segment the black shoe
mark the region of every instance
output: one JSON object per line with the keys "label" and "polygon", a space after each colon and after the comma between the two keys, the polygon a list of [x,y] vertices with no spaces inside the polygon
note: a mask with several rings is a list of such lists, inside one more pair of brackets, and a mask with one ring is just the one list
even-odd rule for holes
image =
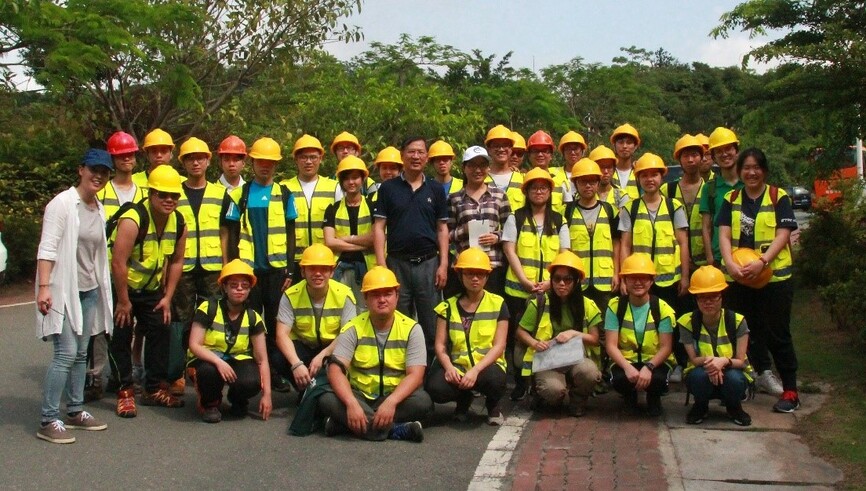
{"label": "black shoe", "polygon": [[647,394],[647,414],[652,417],[657,417],[661,415],[662,411],[661,396],[658,394]]}
{"label": "black shoe", "polygon": [[737,404],[737,405],[727,408],[727,413],[729,417],[736,424],[740,426],[750,426],[752,422],[750,415],[744,411],[741,404]]}
{"label": "black shoe", "polygon": [[290,382],[286,380],[281,376],[277,374],[272,374],[271,382],[271,386],[272,390],[276,392],[287,393],[291,391],[292,386]]}
{"label": "black shoe", "polygon": [[419,443],[423,441],[423,428],[421,423],[417,421],[395,424],[392,428],[388,436],[389,439],[410,441]]}
{"label": "black shoe", "polygon": [[701,403],[695,402],[691,409],[688,412],[686,418],[686,423],[696,425],[702,423],[706,417],[708,413],[708,403],[706,402]]}
{"label": "black shoe", "polygon": [[231,406],[229,412],[230,415],[234,417],[243,417],[247,416],[249,408],[249,403],[248,399],[243,401],[235,402],[231,402]]}
{"label": "black shoe", "polygon": [[638,401],[637,403],[638,396],[636,391],[630,391],[623,394],[626,409],[632,410],[636,410],[638,406]]}
{"label": "black shoe", "polygon": [[510,399],[513,401],[520,401],[524,399],[528,393],[528,385],[526,382],[524,377],[520,377],[517,381],[515,386],[510,395]]}

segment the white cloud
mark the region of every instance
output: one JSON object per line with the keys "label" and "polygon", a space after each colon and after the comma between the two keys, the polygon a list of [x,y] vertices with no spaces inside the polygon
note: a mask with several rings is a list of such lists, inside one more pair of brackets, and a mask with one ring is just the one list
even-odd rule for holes
{"label": "white cloud", "polygon": [[[746,33],[734,33],[730,37],[714,39],[708,37],[705,42],[698,47],[697,52],[698,61],[717,67],[740,66],[745,55],[753,49],[761,46],[768,42],[770,38],[762,37],[750,39]],[[768,63],[760,63],[750,60],[747,67],[761,73],[780,65],[775,61]]]}

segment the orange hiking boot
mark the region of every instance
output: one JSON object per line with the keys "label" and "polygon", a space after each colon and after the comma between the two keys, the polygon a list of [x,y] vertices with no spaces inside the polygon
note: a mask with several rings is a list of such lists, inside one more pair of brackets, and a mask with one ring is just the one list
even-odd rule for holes
{"label": "orange hiking boot", "polygon": [[183,396],[185,394],[186,380],[183,376],[171,384],[169,390],[172,395],[179,397]]}
{"label": "orange hiking boot", "polygon": [[170,408],[179,408],[184,406],[184,401],[171,394],[165,386],[161,386],[156,392],[147,392],[142,395],[141,404],[148,406],[160,406]]}

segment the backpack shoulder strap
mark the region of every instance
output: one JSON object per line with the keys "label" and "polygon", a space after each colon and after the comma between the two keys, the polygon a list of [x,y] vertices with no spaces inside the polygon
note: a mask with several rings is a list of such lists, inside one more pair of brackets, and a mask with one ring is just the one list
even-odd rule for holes
{"label": "backpack shoulder strap", "polygon": [[239,214],[243,214],[247,207],[249,198],[251,183],[250,181],[243,183],[240,200],[238,204]]}
{"label": "backpack shoulder strap", "polygon": [[779,188],[775,186],[769,185],[769,193],[771,200],[771,202],[774,208],[777,206],[779,195]]}
{"label": "backpack shoulder strap", "polygon": [[535,325],[535,333],[537,333],[539,328],[541,319],[545,308],[546,300],[546,293],[536,293],[536,305],[537,309]]}
{"label": "backpack shoulder strap", "polygon": [[624,321],[625,314],[628,307],[628,297],[624,295],[620,295],[618,301],[616,316],[618,321],[618,329],[621,328]]}
{"label": "backpack shoulder strap", "polygon": [[674,215],[675,211],[674,207],[673,198],[674,197],[668,196],[665,199],[665,204],[667,207],[668,213],[668,217],[671,223],[673,229],[676,230],[674,223]]}
{"label": "backpack shoulder strap", "polygon": [[605,213],[606,213],[608,218],[612,219],[614,215],[613,206],[609,203],[605,201],[600,201],[601,208],[604,209]]}
{"label": "backpack shoulder strap", "polygon": [[736,315],[734,311],[730,309],[723,309],[723,315],[725,326],[725,332],[732,347],[735,355],[736,355],[736,348],[737,340],[736,335],[737,331],[736,320]]}
{"label": "backpack shoulder strap", "polygon": [[572,221],[572,217],[576,208],[576,201],[571,201],[566,205],[565,212],[565,222],[570,226]]}
{"label": "backpack shoulder strap", "polygon": [[739,195],[740,191],[739,189],[736,189],[732,191],[731,196],[731,201],[732,203],[737,200]]}
{"label": "backpack shoulder strap", "polygon": [[705,192],[707,193],[710,210],[710,215],[713,216],[715,215],[715,202],[717,183],[717,177],[705,183]]}
{"label": "backpack shoulder strap", "polygon": [[219,302],[218,298],[215,297],[208,300],[207,316],[208,322],[207,329],[211,329],[215,318]]}
{"label": "backpack shoulder strap", "polygon": [[661,321],[660,304],[659,297],[655,295],[650,295],[650,314],[652,315],[657,331]]}
{"label": "backpack shoulder strap", "polygon": [[[150,217],[145,204],[145,199],[143,199],[136,203],[133,207],[139,215],[139,227],[135,242],[135,245],[139,245],[143,243],[148,231]],[[176,209],[174,213],[179,213]]]}
{"label": "backpack shoulder strap", "polygon": [[675,197],[677,189],[678,183],[678,181],[674,181],[667,183],[667,188],[666,195],[669,199]]}
{"label": "backpack shoulder strap", "polygon": [[632,229],[634,228],[635,220],[638,213],[639,208],[641,200],[642,199],[638,198],[633,200],[630,207],[629,216],[631,220]]}
{"label": "backpack shoulder strap", "polygon": [[692,313],[691,320],[691,331],[693,339],[697,343],[699,339],[702,325],[702,315],[699,309],[695,309]]}

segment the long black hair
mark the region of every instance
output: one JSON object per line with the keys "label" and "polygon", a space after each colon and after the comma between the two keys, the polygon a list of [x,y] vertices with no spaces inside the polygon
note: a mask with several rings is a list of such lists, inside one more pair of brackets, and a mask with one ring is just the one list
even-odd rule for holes
{"label": "long black hair", "polygon": [[[553,211],[552,206],[553,186],[551,186],[551,191],[545,206],[543,229],[542,230],[543,235],[555,235],[559,233],[558,227],[562,222],[562,216],[557,212]],[[526,200],[524,206],[514,212],[518,236],[523,224],[532,220],[532,205],[529,198],[529,186],[527,185],[523,192]],[[559,225],[555,221],[554,215],[560,215]]]}
{"label": "long black hair", "polygon": [[581,277],[580,272],[572,268],[565,266],[557,266],[551,273],[551,278],[555,271],[561,268],[567,270],[570,274],[574,276],[573,289],[563,301],[551,288],[547,293],[550,303],[550,315],[551,321],[558,323],[561,327],[563,319],[563,303],[569,311],[575,323],[574,329],[578,331],[583,331],[585,311],[584,306],[584,298],[580,282]]}

